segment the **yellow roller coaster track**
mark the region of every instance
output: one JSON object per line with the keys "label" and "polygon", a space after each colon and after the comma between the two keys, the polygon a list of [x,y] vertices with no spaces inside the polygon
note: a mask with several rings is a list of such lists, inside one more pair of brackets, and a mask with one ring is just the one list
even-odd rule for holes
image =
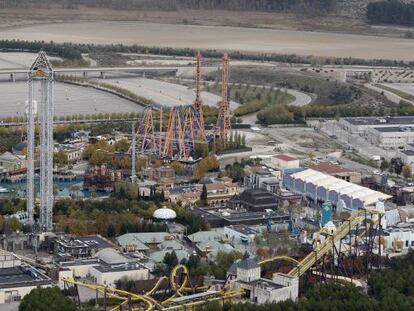
{"label": "yellow roller coaster track", "polygon": [[[155,309],[160,310],[169,310],[184,309],[188,307],[196,306],[208,302],[223,300],[227,300],[235,298],[240,298],[244,293],[243,289],[224,290],[217,292],[214,296],[203,299],[198,298],[193,301],[186,302],[182,304],[167,306],[176,298],[180,296],[185,296],[185,292],[192,291],[207,291],[208,287],[206,286],[195,288],[188,287],[189,283],[189,269],[184,265],[181,264],[174,267],[169,278],[164,276],[158,280],[154,287],[143,295],[136,294],[129,292],[101,285],[79,282],[71,278],[63,278],[63,281],[72,284],[91,289],[96,291],[107,297],[118,299],[122,301],[120,304],[109,310],[111,311],[124,310],[127,304],[138,305],[138,307],[132,307],[131,310],[136,311],[150,311]],[[159,289],[162,283],[168,281],[169,281],[172,289],[174,290],[174,294],[165,300],[159,302],[150,296]],[[178,272],[181,270],[184,277],[181,284],[177,283]]]}
{"label": "yellow roller coaster track", "polygon": [[[337,229],[332,235],[324,228],[315,234],[317,235],[316,240],[319,242],[311,253],[310,253],[303,259],[300,262],[293,258],[286,256],[278,256],[262,260],[257,264],[261,265],[276,261],[287,261],[295,264],[295,267],[287,274],[291,276],[298,277],[302,275],[312,267],[312,266],[332,249],[332,245],[340,241],[358,224],[366,220],[371,226],[378,223],[379,219],[374,219],[367,216],[367,214],[372,215],[382,215],[383,213],[376,210],[364,209],[356,212],[340,226]],[[358,239],[361,239],[368,231],[367,227],[363,232],[358,235]],[[320,235],[326,235],[325,239],[321,242]]]}
{"label": "yellow roller coaster track", "polygon": [[[120,304],[109,311],[116,311],[122,309],[128,304],[131,310],[135,311],[167,310],[180,310],[196,306],[213,301],[221,301],[235,299],[240,299],[244,294],[244,289],[224,289],[210,296],[203,298],[189,298],[189,302],[184,302],[180,304],[172,304],[174,298],[185,295],[188,291],[208,291],[208,286],[195,288],[189,287],[189,269],[183,265],[177,265],[172,270],[169,278],[165,276],[159,279],[152,289],[143,295],[136,294],[121,290],[100,285],[79,282],[71,278],[64,278],[63,281],[72,284],[84,287],[89,288],[109,297],[121,300]],[[306,256],[303,260],[299,261],[293,258],[286,256],[278,256],[262,260],[257,264],[262,265],[272,262],[279,261],[285,261],[293,263],[295,266],[288,274],[291,276],[300,276],[313,267],[324,255],[328,254],[334,244],[338,242],[346,236],[358,224],[366,221],[372,226],[378,223],[379,219],[374,219],[366,215],[382,215],[383,213],[378,211],[365,209],[358,211],[348,219],[331,235],[326,229],[321,229],[317,234],[316,240],[319,242],[311,253]],[[174,294],[165,300],[160,302],[151,297],[160,287],[162,283],[169,281]],[[360,239],[369,231],[366,227],[356,238]],[[180,284],[177,282],[177,278],[180,271],[184,277]],[[320,239],[321,234],[325,236],[324,240]]]}

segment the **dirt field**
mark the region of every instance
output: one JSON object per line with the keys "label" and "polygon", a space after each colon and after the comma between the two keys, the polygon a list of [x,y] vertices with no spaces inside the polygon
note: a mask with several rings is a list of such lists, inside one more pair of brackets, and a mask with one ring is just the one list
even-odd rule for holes
{"label": "dirt field", "polygon": [[64,10],[59,8],[49,9],[1,9],[0,14],[0,28],[55,22],[74,21],[142,21],[173,24],[188,24],[197,25],[251,27],[287,30],[300,30],[379,35],[397,37],[403,37],[407,29],[403,27],[375,26],[368,25],[363,19],[332,15],[326,16],[293,14],[289,13],[249,11],[203,10],[152,11],[130,10],[132,11],[86,8]]}
{"label": "dirt field", "polygon": [[7,29],[0,31],[0,38],[5,39],[42,40],[49,41],[106,44],[111,43],[138,44],[148,46],[158,46],[182,48],[193,48],[227,50],[235,50],[247,52],[258,52],[323,56],[396,59],[401,60],[412,60],[412,51],[414,47],[414,40],[343,34],[281,30],[229,27],[159,24],[136,22],[91,22],[89,23],[55,24],[37,25],[13,29]]}

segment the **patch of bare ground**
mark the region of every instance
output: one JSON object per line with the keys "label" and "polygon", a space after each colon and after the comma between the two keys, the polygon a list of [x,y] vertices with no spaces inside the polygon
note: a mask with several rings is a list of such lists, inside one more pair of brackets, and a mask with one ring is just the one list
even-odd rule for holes
{"label": "patch of bare ground", "polygon": [[143,21],[156,23],[201,25],[210,26],[224,26],[247,27],[287,30],[299,30],[346,33],[396,37],[403,37],[406,30],[389,27],[372,27],[366,23],[364,19],[332,15],[309,15],[288,13],[247,11],[207,10],[146,11],[140,10],[117,10],[82,7],[77,9],[65,9],[57,8],[47,9],[43,8],[39,9],[34,8],[28,9],[0,9],[0,28],[11,28],[36,24],[75,21]]}

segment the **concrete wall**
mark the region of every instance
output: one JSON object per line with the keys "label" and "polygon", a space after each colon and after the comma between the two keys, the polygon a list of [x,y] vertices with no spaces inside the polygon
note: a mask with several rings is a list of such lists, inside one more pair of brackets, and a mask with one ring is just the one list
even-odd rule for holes
{"label": "concrete wall", "polygon": [[414,248],[414,233],[412,230],[408,229],[408,230],[395,229],[391,231],[389,236],[385,236],[384,238],[386,242],[384,246],[388,248],[392,248],[394,242],[394,246],[397,247],[396,241],[401,241],[402,243],[402,249],[405,249]]}
{"label": "concrete wall", "polygon": [[256,267],[258,268],[244,270],[246,269],[237,268],[237,278],[241,280],[241,281],[248,282],[260,279],[261,269],[260,267]]}
{"label": "concrete wall", "polygon": [[64,288],[64,283],[63,278],[74,278],[73,271],[69,269],[65,270],[60,270],[58,276],[58,286],[62,291]]}
{"label": "concrete wall", "polygon": [[91,276],[95,279],[97,284],[114,286],[116,281],[124,277],[135,280],[148,280],[150,275],[149,274],[149,270],[145,269],[131,270],[118,271],[110,272],[102,272],[98,270],[91,266],[90,272]]}
{"label": "concrete wall", "polygon": [[[6,303],[6,301],[8,294],[6,293],[14,292],[13,295],[14,297],[17,293],[18,296],[20,296],[20,300],[24,298],[25,295],[29,294],[31,290],[36,288],[39,286],[24,286],[22,287],[18,287],[10,288],[0,289],[0,304],[2,304]],[[51,286],[52,285],[43,285],[39,287],[41,287],[43,288]],[[2,310],[2,307],[0,307],[0,310]]]}

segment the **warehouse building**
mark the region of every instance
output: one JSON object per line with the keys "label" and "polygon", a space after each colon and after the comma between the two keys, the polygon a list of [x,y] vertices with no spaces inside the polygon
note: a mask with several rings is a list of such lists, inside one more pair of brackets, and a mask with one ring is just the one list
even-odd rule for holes
{"label": "warehouse building", "polygon": [[391,196],[346,181],[308,168],[307,170],[297,173],[289,175],[284,175],[283,182],[284,186],[294,192],[305,196],[316,202],[320,202],[331,201],[336,206],[341,199],[344,202],[347,210],[351,211],[374,205],[378,202],[387,200],[391,198]]}
{"label": "warehouse building", "polygon": [[341,118],[339,122],[341,126],[351,134],[363,134],[368,128],[383,127],[392,127],[409,126],[414,124],[414,116],[388,116],[386,117],[353,117]]}
{"label": "warehouse building", "polygon": [[384,149],[394,149],[403,148],[407,144],[414,143],[414,125],[405,125],[407,126],[389,127],[378,127],[368,128],[365,132],[365,136],[368,141],[372,144]]}

